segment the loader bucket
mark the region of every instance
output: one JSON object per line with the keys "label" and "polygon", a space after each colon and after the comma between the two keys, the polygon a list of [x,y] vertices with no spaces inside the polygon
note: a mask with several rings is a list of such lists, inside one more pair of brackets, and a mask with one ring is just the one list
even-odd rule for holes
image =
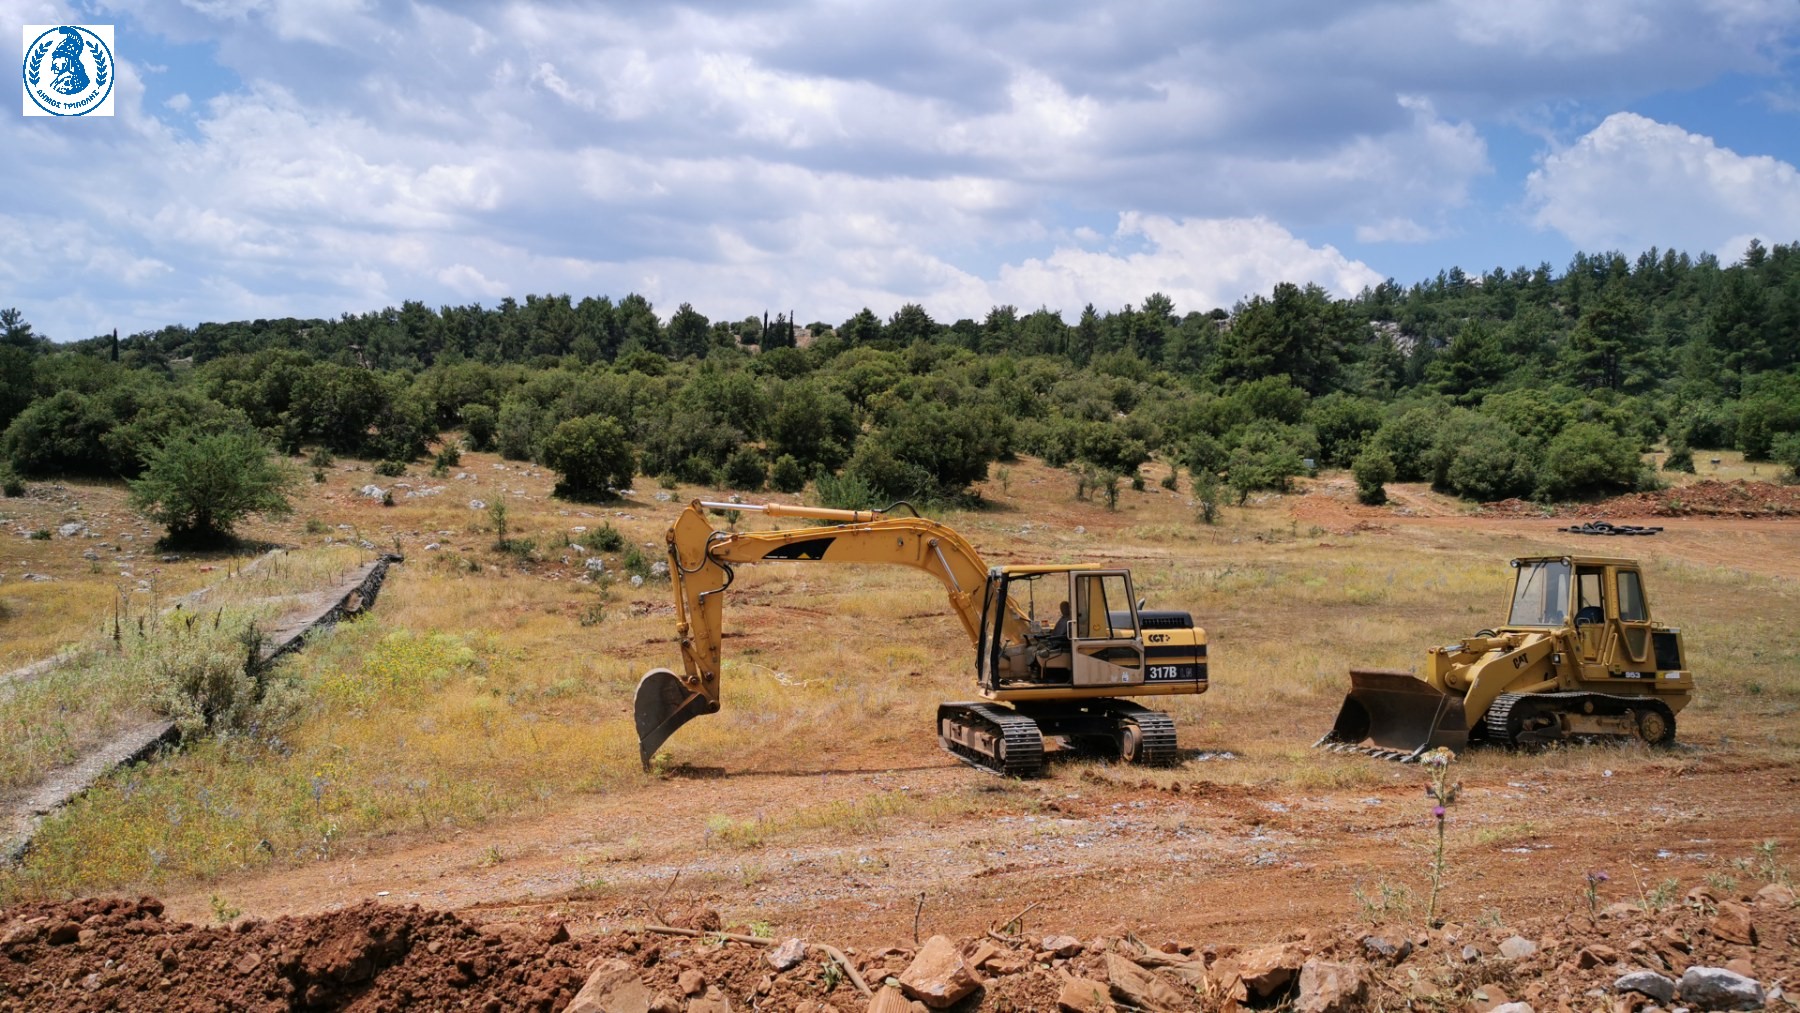
{"label": "loader bucket", "polygon": [[693,717],[717,711],[717,705],[709,702],[704,695],[689,690],[671,670],[654,668],[643,677],[635,693],[634,708],[634,721],[640,744],[640,759],[644,769],[649,770],[652,758],[663,743]]}
{"label": "loader bucket", "polygon": [[1381,670],[1351,670],[1351,687],[1332,729],[1314,745],[1321,748],[1355,751],[1402,760],[1412,759],[1429,750],[1443,745],[1460,752],[1468,743],[1468,729],[1462,701],[1405,672]]}

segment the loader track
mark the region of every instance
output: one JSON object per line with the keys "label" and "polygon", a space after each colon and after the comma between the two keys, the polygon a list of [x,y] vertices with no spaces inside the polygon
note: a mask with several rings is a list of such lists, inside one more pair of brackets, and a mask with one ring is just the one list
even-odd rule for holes
{"label": "loader track", "polygon": [[[952,755],[978,769],[1001,776],[1028,778],[1040,776],[1044,771],[1042,735],[1035,720],[1005,708],[978,702],[941,703],[938,712],[939,740],[944,749]],[[946,731],[946,722],[990,743],[997,756],[955,740]]]}
{"label": "loader track", "polygon": [[[1574,740],[1597,740],[1620,741],[1631,738],[1647,739],[1653,745],[1665,745],[1674,739],[1675,717],[1665,702],[1651,697],[1579,692],[1532,694],[1503,694],[1496,698],[1485,716],[1485,725],[1489,741],[1514,746],[1527,746]],[[1638,735],[1583,733],[1568,735],[1554,725],[1547,729],[1527,728],[1525,724],[1536,718],[1583,711],[1587,713],[1613,716],[1630,714],[1637,716]],[[1646,716],[1654,716],[1654,721],[1647,724]]]}

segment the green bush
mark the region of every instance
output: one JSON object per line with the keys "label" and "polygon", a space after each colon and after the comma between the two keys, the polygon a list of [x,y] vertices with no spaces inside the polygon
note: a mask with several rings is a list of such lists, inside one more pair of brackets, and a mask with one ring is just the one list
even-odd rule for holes
{"label": "green bush", "polygon": [[373,470],[375,475],[385,477],[399,477],[405,475],[407,466],[406,462],[393,460],[386,460],[378,463]]}
{"label": "green bush", "polygon": [[1285,492],[1291,487],[1291,480],[1304,472],[1302,451],[1293,438],[1293,427],[1265,422],[1254,424],[1246,430],[1230,457],[1227,480],[1241,506],[1252,491],[1263,489]]}
{"label": "green bush", "polygon": [[27,490],[25,481],[9,466],[0,463],[0,494],[10,498],[15,498],[25,496]]}
{"label": "green bush", "polygon": [[1220,440],[1208,433],[1200,432],[1191,437],[1184,448],[1182,463],[1186,465],[1191,472],[1197,475],[1201,473],[1216,474],[1226,468],[1230,459],[1230,450]]}
{"label": "green bush", "polygon": [[1696,470],[1691,447],[1684,441],[1678,437],[1670,441],[1669,449],[1662,466],[1663,471],[1680,472],[1694,474]]}
{"label": "green bush", "polygon": [[497,416],[495,409],[485,404],[474,403],[462,406],[459,413],[465,431],[467,444],[470,450],[480,452],[493,450],[497,429]]}
{"label": "green bush", "polygon": [[566,420],[557,426],[545,442],[543,454],[545,465],[561,475],[553,494],[559,497],[587,501],[611,498],[614,489],[629,488],[636,471],[636,450],[626,438],[623,428],[613,418],[590,415]]}
{"label": "green bush", "polygon": [[462,451],[455,443],[445,442],[433,459],[435,467],[445,470],[459,466],[461,461]]}
{"label": "green bush", "polygon": [[1515,433],[1497,423],[1467,435],[1461,443],[1447,452],[1442,489],[1464,498],[1484,502],[1529,495],[1536,479],[1531,448]]}
{"label": "green bush", "polygon": [[1800,480],[1800,433],[1787,433],[1775,438],[1772,445],[1771,459],[1788,469],[1786,480],[1791,481]]}
{"label": "green bush", "polygon": [[1395,467],[1397,481],[1419,481],[1432,479],[1431,454],[1445,413],[1441,407],[1421,406],[1409,410],[1384,424],[1373,437],[1374,442],[1387,452]]}
{"label": "green bush", "polygon": [[287,496],[295,477],[273,457],[259,436],[245,432],[232,431],[208,434],[177,433],[150,456],[144,474],[130,484],[131,507],[166,527],[170,543],[208,543],[228,536],[237,522],[252,512],[282,517],[292,511]]}
{"label": "green bush", "polygon": [[1357,497],[1359,502],[1370,505],[1378,505],[1387,502],[1385,484],[1394,480],[1396,471],[1393,461],[1387,452],[1379,447],[1371,446],[1364,449],[1356,458],[1352,465],[1352,470],[1357,486]]}
{"label": "green bush", "polygon": [[1549,444],[1539,474],[1539,493],[1549,499],[1629,491],[1637,485],[1640,461],[1635,441],[1621,437],[1612,429],[1598,423],[1581,422],[1570,425]]}
{"label": "green bush", "polygon": [[774,462],[771,477],[771,485],[775,490],[785,493],[796,493],[802,491],[805,487],[807,479],[806,474],[796,459],[790,454],[782,454]]}
{"label": "green bush", "polygon": [[600,526],[589,530],[581,535],[577,543],[592,551],[607,552],[618,552],[626,545],[623,535],[607,521]]}
{"label": "green bush", "polygon": [[815,488],[821,506],[837,509],[866,510],[885,506],[878,493],[867,481],[847,471],[844,475],[820,474],[815,481]]}
{"label": "green bush", "polygon": [[767,461],[760,452],[750,447],[741,447],[727,459],[724,470],[726,483],[730,488],[748,492],[761,491],[766,483],[768,471]]}

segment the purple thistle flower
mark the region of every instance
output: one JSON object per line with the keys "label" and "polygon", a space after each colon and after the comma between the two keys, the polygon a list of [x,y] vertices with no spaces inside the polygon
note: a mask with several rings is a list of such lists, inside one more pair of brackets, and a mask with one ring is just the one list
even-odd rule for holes
{"label": "purple thistle flower", "polygon": [[1433,808],[1433,815],[1441,820],[1445,816],[1446,810],[1444,806],[1440,805]]}
{"label": "purple thistle flower", "polygon": [[1604,870],[1596,870],[1588,873],[1587,878],[1591,884],[1597,884],[1609,881],[1610,877]]}

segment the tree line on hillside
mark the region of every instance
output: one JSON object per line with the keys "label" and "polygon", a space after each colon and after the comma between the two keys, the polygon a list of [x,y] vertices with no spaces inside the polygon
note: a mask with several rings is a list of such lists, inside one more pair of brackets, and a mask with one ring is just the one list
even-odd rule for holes
{"label": "tree line on hillside", "polygon": [[915,303],[883,320],[867,308],[839,324],[795,327],[790,314],[714,323],[685,303],[663,321],[645,298],[541,296],[433,311],[419,303],[335,320],[263,320],[183,326],[56,345],[35,334],[18,309],[0,312],[0,454],[17,474],[137,478],[170,444],[222,433],[250,434],[291,455],[305,448],[384,461],[415,461],[444,430],[462,430],[468,445],[555,468],[567,497],[599,498],[643,475],[746,490],[814,488],[822,500],[847,504],[962,498],[994,461],[1024,452],[1081,472],[1081,491],[1113,489],[1155,455],[1185,471],[1199,488],[1282,489],[1307,466],[1352,468],[1364,498],[1377,501],[1387,480],[1427,481],[1453,496],[1579,498],[1656,484],[1640,463],[1644,450],[1666,440],[1670,467],[1691,467],[1693,449],[1737,448],[1753,459],[1800,465],[1800,245],[1751,245],[1739,263],[1653,250],[1638,257],[1579,254],[1559,276],[1546,265],[1470,276],[1455,268],[1407,288],[1390,281],[1339,300],[1315,286],[1279,285],[1230,309],[1180,312],[1164,294],[1105,313],[1087,305],[1071,324],[1058,311],[994,307],[983,319],[941,324]]}

